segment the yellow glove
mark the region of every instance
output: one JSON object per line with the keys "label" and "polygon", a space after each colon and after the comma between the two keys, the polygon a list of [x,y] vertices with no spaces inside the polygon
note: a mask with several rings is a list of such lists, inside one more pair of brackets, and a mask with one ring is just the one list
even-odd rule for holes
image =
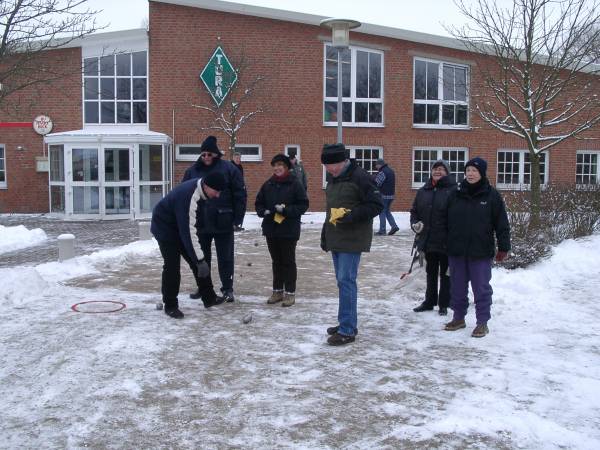
{"label": "yellow glove", "polygon": [[335,226],[336,224],[337,226],[337,221],[351,211],[350,209],[346,208],[331,208],[331,210],[329,222]]}
{"label": "yellow glove", "polygon": [[273,219],[276,223],[280,224],[285,220],[285,216],[284,216],[278,212],[276,212],[273,218]]}

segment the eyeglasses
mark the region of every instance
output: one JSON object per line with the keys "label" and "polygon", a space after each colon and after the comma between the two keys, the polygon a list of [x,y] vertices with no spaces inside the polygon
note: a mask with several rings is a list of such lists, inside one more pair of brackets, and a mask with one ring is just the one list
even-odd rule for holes
{"label": "eyeglasses", "polygon": [[215,156],[213,153],[202,153],[199,155],[203,158],[207,158],[209,157],[211,158]]}

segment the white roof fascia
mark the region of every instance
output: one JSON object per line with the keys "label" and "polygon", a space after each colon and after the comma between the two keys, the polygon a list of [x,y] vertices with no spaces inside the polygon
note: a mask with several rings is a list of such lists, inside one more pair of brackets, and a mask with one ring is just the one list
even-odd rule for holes
{"label": "white roof fascia", "polygon": [[[319,26],[321,21],[329,17],[304,13],[257,6],[218,0],[151,0],[161,3],[167,3],[176,5],[200,8],[231,13],[265,18]],[[352,31],[356,32],[426,44],[462,50],[467,50],[461,41],[453,38],[371,24],[366,23],[362,23],[362,26]]]}
{"label": "white roof fascia", "polygon": [[171,144],[172,140],[169,136],[163,133],[124,128],[121,129],[112,128],[105,130],[92,130],[86,129],[74,130],[48,134],[44,138],[44,144],[81,143],[132,143],[155,144]]}

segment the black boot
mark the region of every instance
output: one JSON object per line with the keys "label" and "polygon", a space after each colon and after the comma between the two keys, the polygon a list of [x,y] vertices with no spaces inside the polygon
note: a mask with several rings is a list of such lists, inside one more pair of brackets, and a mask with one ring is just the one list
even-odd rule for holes
{"label": "black boot", "polygon": [[413,309],[414,312],[420,312],[429,311],[433,310],[433,306],[425,302],[423,302],[418,306],[414,308]]}
{"label": "black boot", "polygon": [[202,300],[205,308],[210,308],[210,307],[222,304],[225,300],[224,297],[218,296],[215,295],[217,294],[213,294],[213,296],[205,296]]}
{"label": "black boot", "polygon": [[185,315],[179,310],[178,306],[178,302],[174,302],[176,303],[165,303],[164,308],[164,310],[165,314],[172,318],[178,319],[182,319]]}
{"label": "black boot", "polygon": [[439,307],[439,311],[438,312],[440,316],[446,316],[448,312],[447,313],[447,308],[445,307]]}
{"label": "black boot", "polygon": [[197,289],[197,291],[189,295],[190,298],[193,299],[200,299],[202,295],[200,292],[200,289]]}
{"label": "black boot", "polygon": [[235,298],[232,290],[228,290],[224,291],[221,297],[223,299],[222,303],[223,302],[231,303],[235,301]]}
{"label": "black boot", "polygon": [[[339,329],[339,325],[337,326],[327,328],[327,334],[330,335],[330,336],[335,334],[338,333]],[[359,334],[358,333],[358,329],[355,329],[355,335]]]}

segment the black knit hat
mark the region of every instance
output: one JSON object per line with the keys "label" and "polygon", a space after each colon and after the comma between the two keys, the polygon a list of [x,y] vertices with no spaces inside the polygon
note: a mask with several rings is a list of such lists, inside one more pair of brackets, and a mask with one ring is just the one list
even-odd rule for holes
{"label": "black knit hat", "polygon": [[465,167],[465,171],[468,166],[472,166],[476,168],[479,172],[482,177],[485,177],[486,175],[487,166],[487,162],[483,159],[479,157],[476,157],[471,159],[466,163]]}
{"label": "black knit hat", "polygon": [[226,187],[226,180],[224,175],[220,172],[213,172],[202,178],[203,184],[219,192],[223,191]]}
{"label": "black knit hat", "polygon": [[333,164],[337,163],[342,162],[349,158],[349,152],[342,143],[338,143],[334,144],[324,144],[321,156],[321,160],[322,164]]}
{"label": "black knit hat", "polygon": [[208,136],[203,142],[201,145],[200,149],[200,153],[206,152],[213,153],[218,155],[222,155],[218,147],[217,146],[217,138],[214,136]]}
{"label": "black knit hat", "polygon": [[276,154],[272,159],[270,164],[273,166],[278,162],[281,162],[285,164],[288,170],[292,169],[291,168],[291,165],[290,158],[284,154],[280,153],[281,154]]}

